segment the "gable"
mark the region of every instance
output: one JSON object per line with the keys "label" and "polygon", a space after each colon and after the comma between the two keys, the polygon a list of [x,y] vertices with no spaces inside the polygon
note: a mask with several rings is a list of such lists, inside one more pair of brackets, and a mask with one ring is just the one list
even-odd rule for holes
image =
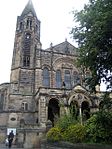
{"label": "gable", "polygon": [[[64,42],[63,42],[57,45],[53,46],[52,47],[53,52],[60,53],[67,54],[70,55],[68,54],[73,55],[77,55],[78,57],[78,52],[76,47],[75,47],[67,41],[66,41]],[[51,48],[47,48],[49,49],[45,49],[49,51],[50,49],[51,51]]]}

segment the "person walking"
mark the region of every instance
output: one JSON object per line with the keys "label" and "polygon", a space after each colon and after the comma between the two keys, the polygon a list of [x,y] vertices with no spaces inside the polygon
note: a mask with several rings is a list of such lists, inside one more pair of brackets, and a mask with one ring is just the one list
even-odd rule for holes
{"label": "person walking", "polygon": [[14,136],[13,130],[9,133],[8,138],[9,144],[9,148],[11,148]]}

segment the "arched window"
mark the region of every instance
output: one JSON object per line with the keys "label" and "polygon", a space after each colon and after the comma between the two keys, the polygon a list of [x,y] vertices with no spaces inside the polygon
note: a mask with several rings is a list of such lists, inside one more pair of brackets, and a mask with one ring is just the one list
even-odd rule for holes
{"label": "arched window", "polygon": [[31,40],[31,34],[30,33],[26,33],[25,36],[24,41],[23,54],[23,66],[25,67],[29,67],[30,65],[30,54]]}
{"label": "arched window", "polygon": [[74,71],[73,74],[73,86],[74,86],[79,83],[80,83],[80,77],[78,72],[76,71]]}
{"label": "arched window", "polygon": [[28,103],[27,102],[23,102],[21,105],[21,109],[24,111],[27,111],[28,109]]}
{"label": "arched window", "polygon": [[43,71],[43,86],[48,87],[50,87],[50,77],[48,68],[44,68]]}
{"label": "arched window", "polygon": [[29,19],[27,19],[26,28],[30,27],[29,26]]}
{"label": "arched window", "polygon": [[24,54],[23,61],[23,66],[27,67],[28,66],[30,65],[30,56],[28,55],[29,56],[25,55]]}
{"label": "arched window", "polygon": [[26,28],[32,29],[32,20],[31,19],[27,19],[26,26]]}
{"label": "arched window", "polygon": [[30,20],[30,29],[32,29],[32,20]]}
{"label": "arched window", "polygon": [[64,79],[65,84],[67,89],[70,89],[71,87],[71,78],[70,71],[69,70],[65,70]]}
{"label": "arched window", "polygon": [[57,88],[61,88],[62,84],[61,72],[62,71],[58,70],[56,72],[56,86]]}

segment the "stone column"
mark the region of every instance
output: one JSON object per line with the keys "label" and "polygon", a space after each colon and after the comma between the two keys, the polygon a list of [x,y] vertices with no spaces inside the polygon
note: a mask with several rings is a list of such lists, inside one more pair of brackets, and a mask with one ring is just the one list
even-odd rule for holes
{"label": "stone column", "polygon": [[64,116],[65,112],[64,107],[62,106],[60,106],[60,116]]}
{"label": "stone column", "polygon": [[81,126],[82,124],[82,114],[81,103],[79,109],[80,120]]}
{"label": "stone column", "polygon": [[42,97],[40,101],[40,122],[42,126],[45,126],[46,120],[46,103],[44,97]]}

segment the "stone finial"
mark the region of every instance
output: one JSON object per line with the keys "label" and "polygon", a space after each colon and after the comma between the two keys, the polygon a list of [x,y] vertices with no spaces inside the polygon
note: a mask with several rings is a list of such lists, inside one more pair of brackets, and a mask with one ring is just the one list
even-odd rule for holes
{"label": "stone finial", "polygon": [[67,38],[65,38],[65,42],[67,42]]}
{"label": "stone finial", "polygon": [[50,44],[50,47],[54,46],[53,45],[52,41]]}

